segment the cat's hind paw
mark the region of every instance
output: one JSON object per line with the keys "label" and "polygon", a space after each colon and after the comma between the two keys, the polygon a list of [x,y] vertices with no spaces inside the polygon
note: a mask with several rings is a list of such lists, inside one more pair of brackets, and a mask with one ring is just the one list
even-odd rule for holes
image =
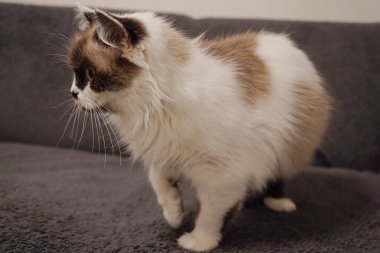
{"label": "cat's hind paw", "polygon": [[265,206],[274,211],[281,212],[292,212],[296,210],[296,205],[291,199],[287,198],[280,198],[264,197],[263,201],[264,201]]}

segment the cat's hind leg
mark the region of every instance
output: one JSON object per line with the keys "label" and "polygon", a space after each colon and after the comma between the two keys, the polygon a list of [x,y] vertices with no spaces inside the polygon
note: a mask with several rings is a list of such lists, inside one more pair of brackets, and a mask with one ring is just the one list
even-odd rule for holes
{"label": "cat's hind leg", "polygon": [[173,228],[178,228],[181,224],[183,220],[184,215],[182,199],[181,194],[178,188],[175,183],[171,182],[169,178],[161,171],[151,168],[149,172],[149,178],[152,186],[156,194],[158,202],[161,206],[163,208],[163,212],[165,219],[169,225]]}
{"label": "cat's hind leg", "polygon": [[263,199],[264,204],[270,209],[274,211],[281,212],[291,212],[296,210],[296,205],[290,198],[286,198],[284,195],[284,181],[280,179],[277,180],[269,182],[264,192]]}

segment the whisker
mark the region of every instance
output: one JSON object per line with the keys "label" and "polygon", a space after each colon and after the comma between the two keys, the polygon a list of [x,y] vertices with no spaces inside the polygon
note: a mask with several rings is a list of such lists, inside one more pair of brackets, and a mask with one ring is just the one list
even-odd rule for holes
{"label": "whisker", "polygon": [[51,107],[51,109],[54,109],[67,103],[73,101],[73,100],[74,99],[70,98],[68,99],[63,102]]}
{"label": "whisker", "polygon": [[94,130],[93,117],[91,112],[89,113],[90,117],[91,126],[92,140],[92,152],[94,152]]}
{"label": "whisker", "polygon": [[[63,44],[54,44],[48,41],[45,43],[52,48],[51,49],[57,50],[59,52],[67,53],[69,48],[67,45]],[[60,41],[59,43],[61,43]]]}
{"label": "whisker", "polygon": [[102,120],[105,127],[107,131],[110,142],[111,142],[112,152],[113,156],[115,153],[114,146],[112,138],[110,134],[110,132],[106,123],[105,124],[104,116],[101,111],[97,108],[95,108],[98,112],[99,115]]}
{"label": "whisker", "polygon": [[72,138],[73,140],[74,136],[74,130],[78,114],[78,113],[79,108],[77,107],[79,106],[75,107],[74,116],[73,124],[71,128],[70,138]]}
{"label": "whisker", "polygon": [[57,123],[61,121],[66,115],[70,110],[74,108],[75,104],[74,103],[69,105],[68,106],[68,107],[65,111],[60,117],[57,121]]}
{"label": "whisker", "polygon": [[64,63],[69,65],[70,62],[66,59],[60,56],[55,56],[47,55],[50,59],[54,61],[54,63]]}
{"label": "whisker", "polygon": [[72,107],[71,110],[70,116],[65,126],[64,130],[59,139],[56,145],[56,147],[58,147],[64,136],[67,130],[67,128],[74,115],[73,113],[75,109],[75,107]]}
{"label": "whisker", "polygon": [[96,120],[96,115],[94,115],[94,119],[96,130],[97,135],[98,147],[98,156],[100,153],[100,148],[101,150],[100,143],[101,145],[100,134],[100,130],[98,128],[98,122]]}
{"label": "whisker", "polygon": [[66,54],[54,53],[48,53],[50,54],[46,54],[46,56],[57,57],[61,57],[65,59],[67,59],[67,55]]}
{"label": "whisker", "polygon": [[[122,158],[121,160],[122,153],[118,136],[117,135],[114,130],[107,117],[100,109],[96,108],[98,112],[103,119],[103,121],[105,124],[111,142],[113,153],[114,154],[115,154],[113,140],[113,138],[115,138],[117,145],[119,153],[120,167]],[[105,109],[110,113],[112,113],[110,109],[107,107],[102,105],[96,101],[92,99],[88,98],[88,100],[92,103],[94,103],[100,107],[104,108]],[[112,135],[110,134],[109,129],[111,129]]]}
{"label": "whisker", "polygon": [[69,47],[68,46],[60,45],[52,44],[47,42],[46,44],[49,46],[50,46],[51,50],[57,52],[61,53],[67,57],[69,51]]}
{"label": "whisker", "polygon": [[48,45],[51,49],[51,50],[55,52],[46,55],[46,56],[51,58],[54,62],[60,64],[57,66],[55,66],[56,64],[53,65],[56,67],[70,66],[69,56],[70,46],[70,39],[66,36],[63,34],[45,32],[44,34],[51,35],[49,36],[47,41],[45,41],[46,45]]}
{"label": "whisker", "polygon": [[73,146],[70,148],[72,149],[74,148],[77,140],[78,134],[78,127],[80,119],[80,115],[81,111],[79,107],[77,107],[74,120],[73,127],[71,130],[73,130],[72,135],[73,142]]}
{"label": "whisker", "polygon": [[[47,34],[51,36],[52,37],[48,37],[49,40],[46,41],[47,44],[50,44],[54,42],[55,43],[59,43],[59,45],[64,47],[67,48],[70,43],[70,40],[72,40],[63,34],[53,33],[45,33]],[[52,44],[54,45],[56,44]]]}
{"label": "whisker", "polygon": [[60,69],[65,68],[70,69],[71,67],[70,63],[69,63],[65,61],[55,60],[57,61],[52,62],[52,67],[53,65],[54,69]]}
{"label": "whisker", "polygon": [[53,61],[55,62],[53,63],[60,63],[70,65],[70,61],[68,60],[66,56],[56,55],[45,55],[48,57]]}
{"label": "whisker", "polygon": [[70,88],[67,88],[63,89],[58,89],[57,92],[69,92],[72,90]]}
{"label": "whisker", "polygon": [[91,100],[89,101],[95,103],[97,106],[105,109],[110,113],[112,114],[112,112],[107,106],[103,105],[96,101],[92,99],[88,99]]}
{"label": "whisker", "polygon": [[84,120],[83,119],[82,129],[79,140],[76,146],[76,148],[78,148],[82,139],[83,135],[86,125],[87,121],[87,118],[88,114],[87,116],[87,111],[85,111]]}
{"label": "whisker", "polygon": [[69,156],[67,157],[70,157],[75,148],[77,142],[77,138],[79,133],[79,129],[80,121],[82,111],[78,106],[77,108],[77,113],[78,117],[77,117],[73,120],[77,119],[76,123],[74,123],[76,127],[75,130],[75,135],[73,144],[69,153]]}
{"label": "whisker", "polygon": [[45,32],[42,33],[44,34],[57,37],[59,39],[65,40],[69,41],[71,39],[69,38],[65,35],[61,33]]}
{"label": "whisker", "polygon": [[105,121],[108,125],[112,132],[117,144],[119,153],[120,167],[121,165],[121,156],[122,154],[120,145],[118,136],[116,134],[112,126],[106,116],[106,114],[105,116],[102,112],[102,115]]}
{"label": "whisker", "polygon": [[96,112],[95,116],[96,114],[97,122],[98,120],[100,130],[102,135],[104,150],[105,158],[104,163],[104,167],[105,169],[107,159],[106,150],[107,152],[106,145],[103,132],[100,121],[99,116]]}

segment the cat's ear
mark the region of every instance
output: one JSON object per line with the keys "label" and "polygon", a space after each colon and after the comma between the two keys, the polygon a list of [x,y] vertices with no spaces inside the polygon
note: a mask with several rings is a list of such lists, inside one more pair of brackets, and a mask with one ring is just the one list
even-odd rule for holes
{"label": "cat's ear", "polygon": [[95,10],[92,9],[77,3],[77,6],[75,10],[75,19],[77,22],[79,30],[83,31],[85,29],[90,26],[94,23],[96,18],[96,14]]}
{"label": "cat's ear", "polygon": [[104,43],[110,46],[116,47],[125,44],[133,46],[137,44],[141,39],[146,36],[145,28],[143,24],[137,20],[130,18],[117,16],[113,14],[97,9],[95,10],[96,16],[96,21],[99,25],[97,32],[99,39]]}
{"label": "cat's ear", "polygon": [[105,44],[114,47],[121,45],[124,40],[125,42],[128,37],[128,33],[127,32],[120,21],[119,21],[114,17],[110,14],[98,9],[95,10],[96,14],[96,22],[97,22],[99,26],[96,31],[99,39]]}

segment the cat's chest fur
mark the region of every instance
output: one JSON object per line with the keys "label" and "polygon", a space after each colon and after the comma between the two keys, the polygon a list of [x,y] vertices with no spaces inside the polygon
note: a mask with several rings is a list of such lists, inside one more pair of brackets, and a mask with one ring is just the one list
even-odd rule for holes
{"label": "cat's chest fur", "polygon": [[191,140],[198,134],[194,133],[191,137],[192,130],[186,126],[187,119],[180,123],[174,115],[162,117],[158,115],[150,114],[149,121],[144,121],[144,116],[133,121],[129,118],[121,115],[113,116],[111,120],[118,133],[123,144],[128,145],[128,149],[136,159],[141,159],[147,167],[169,168],[190,166],[190,153],[195,157],[195,153],[200,150],[200,144]]}

